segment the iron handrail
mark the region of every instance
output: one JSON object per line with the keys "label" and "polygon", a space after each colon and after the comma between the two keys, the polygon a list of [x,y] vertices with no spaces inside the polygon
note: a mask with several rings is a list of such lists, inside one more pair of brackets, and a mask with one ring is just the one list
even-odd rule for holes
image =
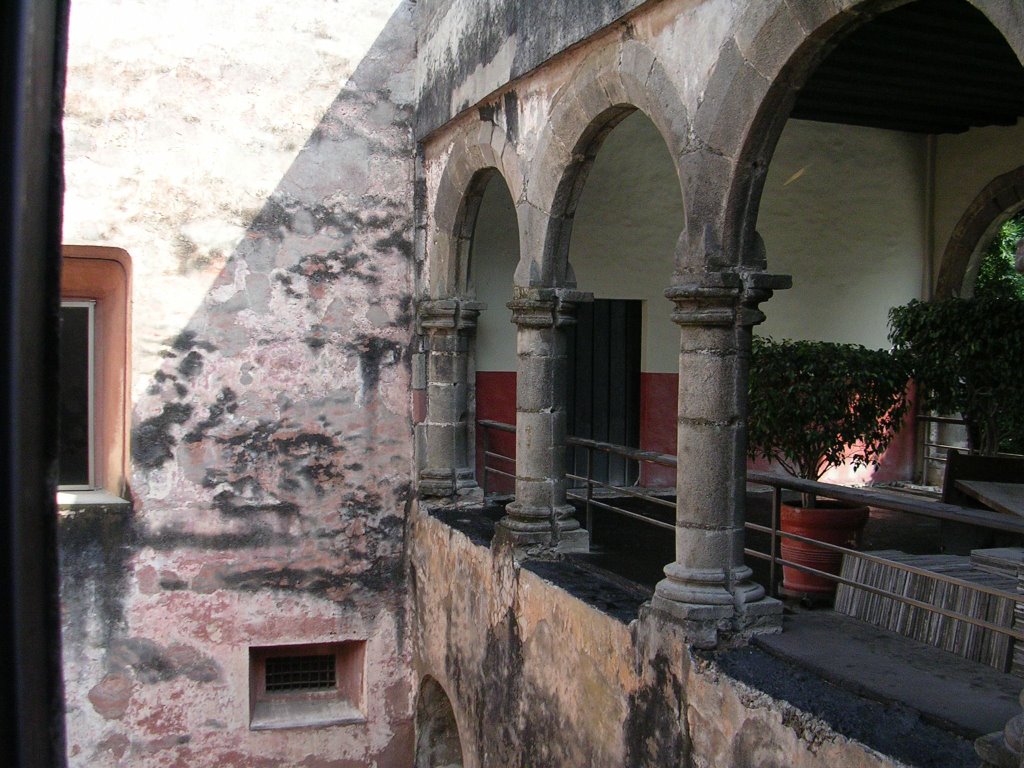
{"label": "iron handrail", "polygon": [[514,434],[516,430],[515,425],[491,420],[478,420],[476,425],[489,429],[493,429],[498,431],[502,431]]}
{"label": "iron handrail", "polygon": [[[772,488],[771,525],[766,526],[746,521],[745,529],[770,535],[769,553],[745,548],[746,555],[769,562],[769,594],[775,594],[777,583],[777,568],[782,566],[808,573],[913,607],[1024,642],[1024,632],[900,594],[790,561],[781,556],[781,539],[802,542],[946,584],[1018,603],[1024,603],[1024,596],[867,553],[780,530],[782,490],[804,492],[852,503],[939,519],[967,523],[1009,532],[1024,534],[1024,522],[995,512],[967,508],[935,501],[928,501],[881,491],[846,487],[748,469],[747,482]],[[593,498],[594,487],[614,490],[618,493],[671,507],[676,505],[643,489],[614,486],[592,478],[592,454],[597,451],[665,466],[676,466],[676,457],[583,438],[568,437],[566,443],[587,449],[587,475],[566,474],[567,478],[584,482],[586,490],[582,495],[577,491],[570,491],[569,496],[586,503],[587,530],[592,530],[592,508],[598,508],[666,530],[675,530],[676,526]],[[483,427],[514,433],[515,427],[501,422],[481,421]],[[495,457],[514,462],[514,458],[495,453]]]}
{"label": "iron handrail", "polygon": [[990,510],[972,509],[937,501],[924,500],[895,493],[836,485],[787,476],[782,476],[755,470],[747,470],[747,481],[751,483],[822,496],[865,506],[877,507],[935,518],[972,524],[1007,532],[1024,534],[1024,520]]}

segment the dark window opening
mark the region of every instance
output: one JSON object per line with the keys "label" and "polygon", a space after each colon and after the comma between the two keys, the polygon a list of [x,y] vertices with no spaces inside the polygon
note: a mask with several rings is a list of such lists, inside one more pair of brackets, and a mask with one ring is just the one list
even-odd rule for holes
{"label": "dark window opening", "polygon": [[256,730],[334,725],[365,722],[365,640],[349,640],[339,642],[250,648],[250,728]]}
{"label": "dark window opening", "polygon": [[334,689],[337,683],[336,672],[336,657],[332,654],[327,655],[293,656],[270,657],[266,659],[265,687],[266,693],[280,693]]}
{"label": "dark window opening", "polygon": [[59,349],[60,361],[59,429],[59,485],[68,488],[91,488],[93,484],[93,417],[94,345],[94,302],[62,302],[61,311],[61,329]]}

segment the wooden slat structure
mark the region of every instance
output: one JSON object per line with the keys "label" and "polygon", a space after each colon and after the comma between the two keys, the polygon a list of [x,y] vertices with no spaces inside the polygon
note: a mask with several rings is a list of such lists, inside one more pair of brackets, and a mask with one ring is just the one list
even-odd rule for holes
{"label": "wooden slat structure", "polygon": [[[957,583],[948,583],[922,575],[908,573],[895,567],[848,556],[844,557],[841,575],[852,581],[875,587],[890,593],[912,598],[1009,628],[1013,625],[1017,584],[1017,578],[976,568],[969,557],[950,555],[911,555],[895,550],[883,550],[870,554],[955,579]],[[888,598],[839,584],[834,610],[1003,671],[1011,671],[1012,643],[1007,636]],[[1006,596],[990,595],[972,588],[972,584],[1000,591]]]}
{"label": "wooden slat structure", "polygon": [[791,117],[928,134],[959,133],[973,127],[989,125],[1013,125],[1024,112],[1024,84],[1020,63],[1005,40],[982,13],[961,0],[918,0],[882,14],[845,37],[820,64],[800,92]]}

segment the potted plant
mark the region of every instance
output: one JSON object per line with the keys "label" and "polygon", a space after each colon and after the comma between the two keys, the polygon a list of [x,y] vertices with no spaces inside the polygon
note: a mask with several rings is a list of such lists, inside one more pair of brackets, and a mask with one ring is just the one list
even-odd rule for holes
{"label": "potted plant", "polygon": [[[786,472],[801,479],[818,481],[828,469],[850,463],[855,468],[876,464],[897,431],[909,405],[906,393],[908,374],[901,357],[884,350],[871,350],[859,345],[806,341],[775,341],[755,336],[751,355],[747,420],[749,455],[773,460]],[[855,546],[868,516],[868,510],[802,492],[800,505],[782,505],[781,530],[838,545]],[[842,556],[812,545],[783,538],[782,557],[829,573],[838,573]],[[784,568],[784,587],[794,593],[828,595],[835,591],[835,583],[792,568]]]}
{"label": "potted plant", "polygon": [[913,301],[890,310],[890,340],[905,356],[927,408],[938,413],[961,414],[967,423],[969,448],[990,456],[1001,450],[1014,453],[1024,452],[1024,299],[1010,291],[979,291],[972,299],[954,298],[931,302]]}

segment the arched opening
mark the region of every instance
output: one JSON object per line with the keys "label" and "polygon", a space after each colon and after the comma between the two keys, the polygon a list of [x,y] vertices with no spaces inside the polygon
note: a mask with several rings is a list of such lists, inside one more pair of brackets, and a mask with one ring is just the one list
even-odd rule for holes
{"label": "arched opening", "polygon": [[[593,295],[591,300],[579,303],[567,337],[568,359],[565,389],[568,436],[672,455],[676,445],[675,413],[678,389],[678,331],[669,318],[671,307],[664,293],[671,280],[675,247],[683,224],[683,209],[678,177],[665,140],[651,119],[642,111],[622,106],[609,110],[584,132],[575,155],[579,159],[562,180],[566,189],[550,249],[566,263],[562,271],[574,282],[577,290]],[[670,493],[676,477],[673,468],[638,462],[621,456],[569,446],[566,473],[600,482],[605,501],[619,507],[627,497],[611,489],[641,486]],[[672,539],[645,530],[605,509],[593,512],[589,521],[592,552],[611,554],[609,567],[617,567],[616,553],[623,548],[637,549],[641,536],[649,572],[641,577],[654,584],[672,553]],[[642,511],[670,521],[673,516],[671,503],[664,509],[645,504]],[[581,513],[581,489],[574,493]]]}
{"label": "arched opening", "polygon": [[[853,342],[878,349],[889,348],[886,318],[891,307],[934,297],[942,249],[963,210],[994,175],[1018,167],[1024,159],[1024,74],[1019,56],[992,21],[1006,19],[1002,4],[978,0],[915,0],[903,3],[865,2],[855,4],[854,13],[827,20],[820,17],[770,85],[742,83],[740,78],[722,80],[757,105],[744,129],[719,140],[736,158],[736,169],[724,172],[723,207],[714,209],[712,222],[697,222],[721,232],[723,259],[732,267],[764,269],[793,275],[793,290],[772,300],[761,334],[801,339]],[[918,479],[914,458],[915,429],[907,419],[876,472],[871,464],[856,475],[849,464],[831,470],[821,480],[843,484]],[[912,553],[952,551],[939,520],[922,511],[929,524],[885,532],[885,544]],[[877,547],[869,521],[863,544],[870,550]],[[741,510],[751,497],[738,492],[733,509]],[[766,260],[755,245],[764,238]],[[725,107],[716,116],[736,117]],[[769,520],[771,506],[766,499],[764,520]],[[801,375],[790,367],[789,382]],[[745,372],[740,378],[743,393],[747,384]],[[828,430],[803,430],[828,436]],[[845,562],[860,562],[847,553]]]}
{"label": "arched opening", "polygon": [[[492,171],[480,174],[477,183],[479,194],[471,212],[464,219],[465,245],[459,250],[465,253],[465,289],[467,295],[486,306],[478,318],[476,334],[472,345],[470,381],[474,390],[469,406],[475,411],[474,436],[474,452],[477,483],[484,484],[484,451],[515,458],[515,434],[481,427],[480,422],[490,421],[512,425],[516,424],[516,333],[507,304],[512,298],[513,276],[520,257],[519,232],[515,205],[507,185],[499,173]],[[514,492],[514,469],[510,461],[489,460],[485,493],[506,497]]]}
{"label": "arched opening", "polygon": [[1017,264],[1024,250],[1024,200],[1020,206],[1011,214],[1004,213],[996,222],[994,234],[980,242],[976,259],[977,266],[969,271],[970,292],[965,278],[964,295],[1011,296],[1024,301],[1024,269],[1018,269]]}
{"label": "arched opening", "polygon": [[[479,430],[485,445],[491,434],[478,428],[485,417],[515,423],[515,367],[505,365],[510,354],[514,362],[515,337],[502,324],[509,319],[505,305],[511,296],[513,275],[518,256],[518,225],[508,188],[496,167],[477,170],[467,181],[460,199],[452,190],[461,186],[446,176],[435,207],[435,252],[430,264],[429,298],[420,300],[417,311],[424,365],[421,369],[425,401],[418,400],[417,444],[420,452],[419,491],[422,496],[447,498],[477,494],[488,478],[478,463],[476,444]],[[483,377],[482,414],[478,414],[477,352],[481,350],[484,374],[506,374]],[[500,477],[514,476],[513,460],[507,458],[495,472]],[[508,400],[511,391],[511,419],[501,406],[502,399]],[[495,439],[500,443],[509,442],[507,433],[498,433]],[[514,457],[514,440],[507,455]],[[499,490],[511,488],[506,482]]]}
{"label": "arched opening", "polygon": [[415,768],[463,768],[463,752],[457,724],[451,702],[440,684],[433,677],[426,677],[421,685],[416,712],[416,731]]}
{"label": "arched opening", "polygon": [[938,299],[956,295],[965,296],[972,295],[982,259],[995,238],[999,237],[1004,226],[1024,209],[1024,166],[1020,166],[995,178],[984,187],[966,208],[953,228],[943,251],[935,294]]}
{"label": "arched opening", "polygon": [[[576,362],[571,382],[570,434],[663,453],[675,453],[675,411],[678,386],[678,331],[668,318],[671,306],[663,296],[672,274],[674,249],[682,227],[683,209],[678,180],[666,143],[652,121],[643,113],[635,110],[604,137],[577,201],[567,256],[579,288],[595,295],[588,322],[578,321],[576,333]],[[675,475],[646,467],[644,476],[626,466],[597,467],[597,471],[611,482],[669,485]]]}
{"label": "arched opening", "polygon": [[[1006,180],[995,195],[1001,209],[980,227],[975,220],[967,258],[952,254],[947,244],[964,225],[957,222],[989,179],[1018,167],[1024,159],[1024,71],[1011,47],[983,13],[964,0],[916,0],[871,17],[871,3],[863,6],[869,20],[828,40],[811,39],[788,67],[791,71],[810,70],[780,131],[778,115],[761,114],[748,146],[747,164],[768,168],[762,189],[754,178],[740,238],[749,241],[755,226],[765,242],[770,271],[793,275],[793,288],[774,297],[758,333],[772,337],[858,343],[874,349],[888,348],[888,309],[916,299],[928,300],[945,289],[952,270],[971,283],[983,239],[1020,206],[1019,197],[1006,206],[1014,182]],[[909,418],[877,468],[868,466],[854,473],[850,465],[832,470],[824,479],[843,483],[922,482],[920,438]],[[809,65],[834,43],[828,54],[811,69]]]}

